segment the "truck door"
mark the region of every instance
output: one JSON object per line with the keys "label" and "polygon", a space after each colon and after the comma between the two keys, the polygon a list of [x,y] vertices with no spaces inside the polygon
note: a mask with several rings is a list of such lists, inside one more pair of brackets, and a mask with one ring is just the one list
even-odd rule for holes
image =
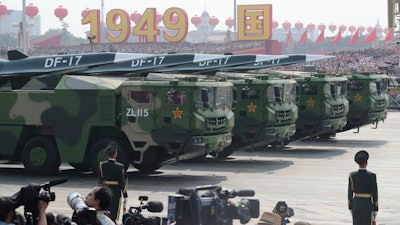
{"label": "truck door", "polygon": [[164,88],[160,88],[158,92],[160,103],[159,115],[156,120],[160,127],[169,127],[173,129],[168,131],[174,133],[180,132],[187,129],[191,126],[190,121],[191,114],[190,109],[190,92],[189,88],[181,87],[166,87]]}
{"label": "truck door", "polygon": [[122,92],[123,97],[122,98],[121,108],[122,116],[121,121],[122,129],[127,133],[133,133],[136,135],[147,134],[153,130],[155,125],[154,120],[155,116],[154,99],[154,88],[132,87],[124,87],[124,89]]}

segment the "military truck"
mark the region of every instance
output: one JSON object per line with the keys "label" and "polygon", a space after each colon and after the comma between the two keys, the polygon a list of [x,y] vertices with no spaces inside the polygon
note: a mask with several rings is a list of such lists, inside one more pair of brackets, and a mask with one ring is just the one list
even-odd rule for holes
{"label": "military truck", "polygon": [[61,74],[49,76],[33,77],[15,90],[6,82],[2,83],[0,94],[3,109],[0,113],[0,140],[3,145],[0,152],[0,158],[15,161],[21,161],[29,173],[44,175],[57,173],[61,162],[67,162],[77,169],[83,171],[96,170],[99,161],[106,158],[102,150],[109,141],[114,141],[119,145],[118,160],[124,164],[126,170],[131,163],[137,169],[144,172],[153,172],[165,164],[221,150],[231,143],[231,131],[234,125],[234,115],[231,108],[232,98],[232,83],[225,81],[202,81],[194,78],[188,79],[156,80],[149,78],[132,78],[125,76],[86,76]]}
{"label": "military truck", "polygon": [[277,75],[266,76],[265,74],[251,73],[242,73],[220,72],[215,75],[221,77],[225,77],[234,84],[234,105],[233,110],[235,114],[235,126],[233,130],[232,144],[224,149],[223,151],[218,153],[218,158],[223,159],[230,155],[237,149],[245,146],[250,147],[274,145],[281,145],[289,140],[295,134],[296,128],[295,124],[298,117],[298,109],[296,104],[297,98],[297,82],[289,77]]}
{"label": "military truck", "polygon": [[296,124],[296,133],[292,136],[291,140],[302,140],[334,135],[345,127],[347,120],[346,116],[349,110],[349,102],[347,98],[347,77],[338,75],[322,73],[286,71],[286,74],[292,74],[294,78],[297,82],[299,87],[299,101],[298,105],[299,115]]}
{"label": "military truck", "polygon": [[388,90],[389,80],[389,76],[385,74],[372,73],[368,72],[364,72],[360,73],[357,73],[345,75],[348,79],[348,87],[349,111],[347,115],[347,124],[341,131],[345,131],[356,128],[359,133],[359,128],[370,124],[374,124],[376,129],[380,121],[384,121],[387,117],[387,110],[389,103],[389,95]]}

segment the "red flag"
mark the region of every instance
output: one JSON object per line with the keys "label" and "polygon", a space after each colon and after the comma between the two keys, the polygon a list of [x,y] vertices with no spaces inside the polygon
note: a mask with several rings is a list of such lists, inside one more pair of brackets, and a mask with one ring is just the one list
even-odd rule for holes
{"label": "red flag", "polygon": [[377,33],[376,28],[364,39],[363,43],[366,44],[372,42],[376,40],[376,35],[377,37],[376,33],[376,31]]}
{"label": "red flag", "polygon": [[355,31],[353,36],[350,41],[349,45],[352,46],[358,42],[359,38],[359,32],[358,27],[356,31]]}
{"label": "red flag", "polygon": [[385,41],[389,41],[394,39],[394,36],[389,30],[384,40]]}
{"label": "red flag", "polygon": [[317,44],[324,41],[325,39],[324,34],[324,30],[322,30],[317,38],[316,37],[315,44]]}
{"label": "red flag", "polygon": [[292,35],[290,29],[287,34],[285,46],[287,50],[291,45],[292,39]]}
{"label": "red flag", "polygon": [[301,44],[306,42],[307,40],[307,29],[305,29],[305,30],[298,41],[298,44]]}
{"label": "red flag", "polygon": [[341,41],[342,37],[341,35],[341,31],[339,30],[336,36],[331,40],[331,44],[334,45]]}

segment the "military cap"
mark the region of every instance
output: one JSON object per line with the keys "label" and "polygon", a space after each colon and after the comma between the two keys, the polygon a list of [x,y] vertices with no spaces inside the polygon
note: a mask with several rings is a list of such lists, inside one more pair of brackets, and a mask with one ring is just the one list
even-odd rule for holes
{"label": "military cap", "polygon": [[354,159],[356,163],[361,164],[366,163],[369,158],[369,155],[367,151],[363,150],[359,151],[355,154],[355,155]]}
{"label": "military cap", "polygon": [[112,154],[116,152],[117,152],[118,146],[115,142],[109,142],[105,148],[104,151],[108,154]]}

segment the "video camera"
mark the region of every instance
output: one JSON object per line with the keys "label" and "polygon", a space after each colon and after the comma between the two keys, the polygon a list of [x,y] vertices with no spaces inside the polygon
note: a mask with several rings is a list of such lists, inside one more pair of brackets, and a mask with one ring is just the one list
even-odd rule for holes
{"label": "video camera", "polygon": [[[85,200],[83,196],[76,192],[72,193],[67,196],[67,202],[70,207],[74,210],[74,212],[72,216],[72,221],[79,225],[98,225],[99,223],[97,220],[96,214],[96,210],[93,208],[87,206],[85,202]],[[68,221],[66,220],[66,222],[70,222]]]}
{"label": "video camera", "polygon": [[38,221],[39,211],[37,207],[38,201],[41,200],[47,202],[54,201],[56,196],[55,197],[55,193],[50,191],[50,187],[67,182],[67,179],[63,178],[63,179],[54,180],[52,181],[46,182],[42,184],[30,184],[21,188],[19,191],[10,197],[6,197],[5,200],[7,204],[10,209],[15,209],[23,205],[24,207],[24,215],[26,219],[26,225],[36,225]]}
{"label": "video camera", "polygon": [[[169,196],[168,203],[168,213],[167,218],[170,223],[174,222],[178,225],[198,225],[202,224],[213,225],[231,225],[234,219],[239,219],[242,224],[246,224],[253,218],[259,218],[259,200],[257,199],[242,198],[237,202],[233,202],[228,199],[239,197],[252,197],[256,193],[252,190],[238,190],[240,191],[231,190],[218,186],[205,185],[207,186],[199,186],[191,188],[180,189],[177,194]],[[203,194],[199,193],[203,191]]]}
{"label": "video camera", "polygon": [[[141,214],[142,210],[147,209],[147,211],[154,213],[162,212],[163,210],[163,203],[158,201],[149,201],[148,200],[148,196],[139,196],[138,200],[140,201],[140,205],[136,207],[132,206],[129,208],[128,212],[123,215],[123,225],[156,225],[160,224],[162,219],[159,217],[145,217]],[[148,204],[144,204],[145,201],[148,201],[147,203]]]}

